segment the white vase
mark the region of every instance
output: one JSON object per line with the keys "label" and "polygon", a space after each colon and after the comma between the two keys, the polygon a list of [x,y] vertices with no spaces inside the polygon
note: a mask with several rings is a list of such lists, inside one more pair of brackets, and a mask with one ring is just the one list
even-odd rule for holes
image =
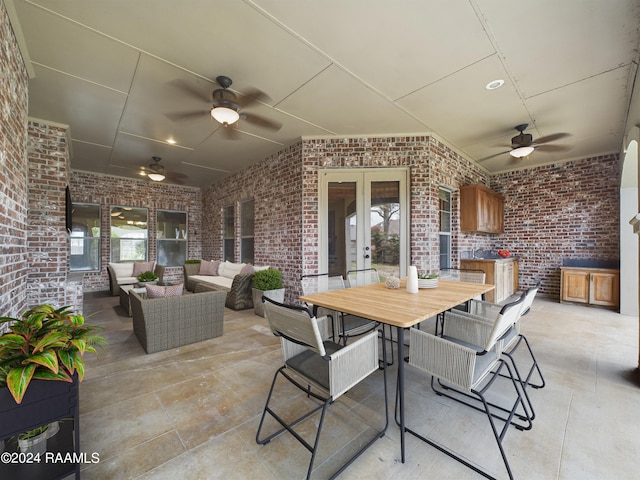
{"label": "white vase", "polygon": [[407,279],[406,284],[406,288],[407,292],[412,293],[418,293],[419,289],[418,284],[417,266],[409,266]]}

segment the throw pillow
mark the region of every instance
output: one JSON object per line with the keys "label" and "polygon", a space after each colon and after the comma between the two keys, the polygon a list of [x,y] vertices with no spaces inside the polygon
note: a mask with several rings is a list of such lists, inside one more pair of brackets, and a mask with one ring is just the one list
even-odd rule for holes
{"label": "throw pillow", "polygon": [[252,264],[248,263],[247,264],[243,266],[240,272],[240,274],[253,274],[254,272],[254,268]]}
{"label": "throw pillow", "polygon": [[148,262],[134,262],[132,276],[136,277],[142,273],[148,271],[153,271],[154,269],[154,263],[155,262],[152,261]]}
{"label": "throw pillow", "polygon": [[175,296],[181,296],[183,291],[183,284],[176,284],[178,285],[167,286],[149,285],[145,285],[147,296],[147,298],[163,298]]}
{"label": "throw pillow", "polygon": [[200,268],[199,273],[200,275],[204,275],[217,276],[218,274],[219,261],[210,261],[202,260],[200,264]]}

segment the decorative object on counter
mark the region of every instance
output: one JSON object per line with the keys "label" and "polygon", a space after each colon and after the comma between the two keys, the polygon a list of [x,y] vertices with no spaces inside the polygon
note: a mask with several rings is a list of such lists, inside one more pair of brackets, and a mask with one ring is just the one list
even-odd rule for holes
{"label": "decorative object on counter", "polygon": [[409,266],[408,275],[406,284],[406,288],[407,292],[412,293],[418,293],[419,288],[418,283],[418,278],[417,267],[412,265],[413,266]]}
{"label": "decorative object on counter", "polygon": [[499,251],[498,249],[498,255],[499,255],[504,258],[506,258],[510,257],[511,254],[509,250],[500,249]]}
{"label": "decorative object on counter", "polygon": [[418,288],[435,288],[438,286],[438,282],[439,274],[434,272],[435,273],[421,274],[418,275]]}
{"label": "decorative object on counter", "polygon": [[386,279],[385,284],[387,288],[392,289],[398,289],[400,286],[400,280],[397,276],[391,275]]}

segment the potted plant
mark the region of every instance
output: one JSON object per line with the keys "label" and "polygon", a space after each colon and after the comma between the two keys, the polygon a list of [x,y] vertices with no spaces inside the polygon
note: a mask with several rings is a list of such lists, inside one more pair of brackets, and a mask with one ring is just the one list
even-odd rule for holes
{"label": "potted plant", "polygon": [[137,276],[138,283],[142,284],[146,284],[147,283],[152,284],[157,283],[158,278],[159,278],[154,272],[150,271],[145,271]]}
{"label": "potted plant", "polygon": [[419,288],[434,288],[438,286],[438,282],[439,274],[438,272],[430,272],[432,273],[418,274],[418,284]]}
{"label": "potted plant", "polygon": [[282,272],[277,269],[256,270],[253,277],[253,298],[254,310],[257,315],[264,317],[264,311],[263,304],[261,299],[263,295],[278,302],[283,303],[285,291],[282,280]]}
{"label": "potted plant", "polygon": [[84,377],[84,353],[88,352],[97,353],[96,347],[105,347],[107,340],[94,332],[99,328],[85,324],[83,315],[74,315],[68,307],[55,308],[51,305],[45,304],[33,308],[24,313],[21,318],[0,317],[0,325],[8,324],[7,331],[0,335],[0,389],[6,387],[17,404],[20,404],[31,381],[36,379],[72,382],[75,375],[81,382]]}

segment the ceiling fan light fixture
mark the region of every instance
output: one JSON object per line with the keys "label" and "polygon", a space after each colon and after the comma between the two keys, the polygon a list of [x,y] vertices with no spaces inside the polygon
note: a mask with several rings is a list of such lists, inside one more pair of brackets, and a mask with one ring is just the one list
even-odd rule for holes
{"label": "ceiling fan light fixture", "polygon": [[165,176],[161,174],[157,173],[150,173],[146,175],[153,181],[158,182],[163,181],[165,178]]}
{"label": "ceiling fan light fixture", "polygon": [[230,108],[222,106],[218,106],[211,109],[211,115],[215,120],[224,125],[230,125],[238,121],[239,117],[238,112]]}
{"label": "ceiling fan light fixture", "polygon": [[515,148],[510,151],[510,155],[516,158],[522,158],[527,156],[533,152],[535,147],[531,146],[523,146],[521,147]]}

